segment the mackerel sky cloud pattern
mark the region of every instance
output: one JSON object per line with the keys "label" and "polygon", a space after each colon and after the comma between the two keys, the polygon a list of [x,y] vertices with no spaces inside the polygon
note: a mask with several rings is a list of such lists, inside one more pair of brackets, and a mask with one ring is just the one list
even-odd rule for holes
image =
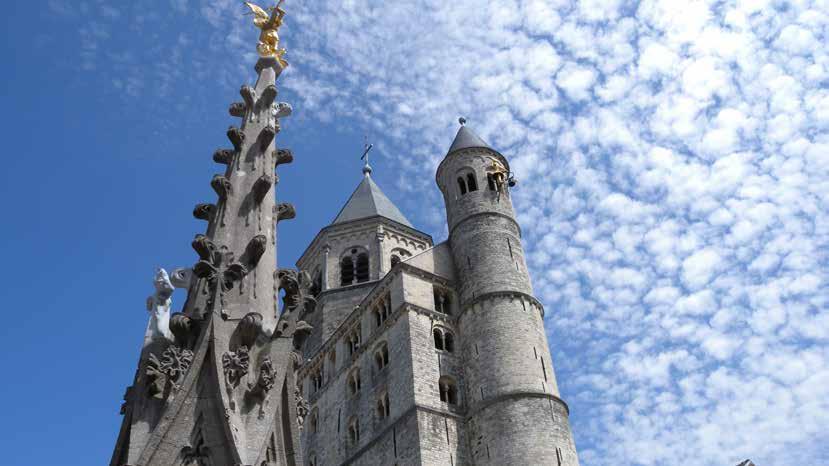
{"label": "mackerel sky cloud pattern", "polygon": [[[513,192],[537,294],[547,307],[547,326],[562,394],[571,407],[575,439],[584,465],[730,465],[749,457],[759,465],[825,464],[829,459],[829,91],[829,2],[581,1],[306,1],[291,2],[283,35],[292,65],[283,83],[299,97],[294,107],[309,121],[353,120],[373,133],[388,163],[399,172],[397,188],[418,201],[408,217],[440,239],[445,237],[443,207],[431,175],[452,139],[461,114],[481,137],[510,158],[520,184]],[[251,31],[235,17],[239,1],[176,2],[173,7],[198,11],[203,24],[218,34],[211,53],[225,61],[241,55],[252,63]],[[89,42],[106,33],[104,14],[81,32]],[[240,59],[236,75],[219,78],[235,89],[250,67]],[[94,46],[81,65],[95,67]],[[171,55],[168,60],[196,60],[191,54]],[[121,82],[141,95],[142,83]],[[162,60],[148,74],[172,68]]]}

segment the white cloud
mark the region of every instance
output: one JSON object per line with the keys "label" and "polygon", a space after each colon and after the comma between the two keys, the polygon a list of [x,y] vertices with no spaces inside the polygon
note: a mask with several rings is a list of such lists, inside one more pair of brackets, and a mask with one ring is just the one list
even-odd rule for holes
{"label": "white cloud", "polygon": [[562,88],[571,99],[578,100],[584,100],[590,97],[590,91],[596,79],[596,73],[592,69],[572,64],[568,64],[558,74],[556,78],[557,85]]}

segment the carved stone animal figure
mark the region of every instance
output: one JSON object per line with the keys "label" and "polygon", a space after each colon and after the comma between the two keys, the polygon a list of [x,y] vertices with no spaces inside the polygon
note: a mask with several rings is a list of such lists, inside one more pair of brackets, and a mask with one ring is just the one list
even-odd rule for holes
{"label": "carved stone animal figure", "polygon": [[171,298],[174,288],[166,271],[162,268],[158,268],[155,273],[153,284],[155,288],[155,293],[147,298],[146,307],[150,314],[150,317],[145,335],[144,346],[146,346],[154,341],[162,340],[172,341],[172,335],[169,328],[171,302]]}

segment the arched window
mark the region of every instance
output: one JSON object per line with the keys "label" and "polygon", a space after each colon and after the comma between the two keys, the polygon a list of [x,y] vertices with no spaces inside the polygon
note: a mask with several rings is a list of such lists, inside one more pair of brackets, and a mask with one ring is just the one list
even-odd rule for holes
{"label": "arched window", "polygon": [[346,256],[342,258],[340,266],[341,272],[341,286],[345,286],[350,285],[354,282],[354,263],[351,256]]}
{"label": "arched window", "polygon": [[348,347],[350,356],[355,354],[359,349],[361,342],[360,330],[359,327],[355,327],[347,336],[346,339],[346,343]]}
{"label": "arched window", "polygon": [[375,353],[374,357],[375,361],[375,365],[378,372],[384,369],[388,365],[389,361],[389,352],[387,343],[384,342],[378,349]]}
{"label": "arched window", "polygon": [[451,353],[454,351],[454,335],[449,331],[445,329],[438,327],[434,327],[433,332],[434,344],[436,349],[444,351]]}
{"label": "arched window", "polygon": [[365,282],[369,280],[369,274],[370,270],[369,263],[369,257],[367,251],[361,248],[351,248],[342,258],[340,262],[340,273],[341,277],[340,284],[342,286]]}
{"label": "arched window", "polygon": [[435,349],[442,350],[444,349],[444,343],[443,334],[439,328],[435,328],[433,331]]}
{"label": "arched window", "polygon": [[349,422],[348,426],[349,446],[355,446],[359,443],[360,437],[360,433],[359,418],[353,417]]}
{"label": "arched window", "polygon": [[457,181],[459,186],[460,194],[460,195],[464,195],[467,193],[467,189],[466,184],[463,177],[458,177]]}
{"label": "arched window", "polygon": [[310,386],[310,393],[314,393],[321,389],[323,385],[324,381],[323,376],[322,369],[321,365],[313,369],[311,373]]}
{"label": "arched window", "polygon": [[374,306],[372,312],[374,317],[375,323],[375,328],[380,328],[385,321],[390,317],[391,313],[390,294],[385,294]]}
{"label": "arched window", "polygon": [[359,369],[355,369],[348,375],[348,386],[350,395],[355,395],[361,390],[361,385]]}
{"label": "arched window", "polygon": [[438,312],[445,314],[450,314],[450,306],[449,293],[446,291],[434,285],[433,289],[433,293],[435,309]]}
{"label": "arched window", "polygon": [[443,402],[453,406],[458,404],[458,391],[456,382],[450,377],[444,376],[439,379],[438,385],[440,396],[440,400]]}
{"label": "arched window", "polygon": [[382,308],[378,307],[375,307],[373,311],[374,314],[376,327],[378,328],[383,324],[384,320],[383,311],[382,313]]}
{"label": "arched window", "polygon": [[467,176],[467,182],[468,190],[469,192],[476,191],[477,189],[477,184],[476,179],[474,173],[468,173]]}
{"label": "arched window", "polygon": [[379,419],[384,419],[390,416],[390,406],[388,393],[386,392],[379,397],[377,401],[377,414]]}
{"label": "arched window", "polygon": [[496,191],[497,189],[495,180],[494,175],[493,173],[487,173],[487,179],[488,189],[491,191]]}
{"label": "arched window", "polygon": [[309,460],[309,466],[318,466],[317,459],[315,455],[313,454],[311,454]]}

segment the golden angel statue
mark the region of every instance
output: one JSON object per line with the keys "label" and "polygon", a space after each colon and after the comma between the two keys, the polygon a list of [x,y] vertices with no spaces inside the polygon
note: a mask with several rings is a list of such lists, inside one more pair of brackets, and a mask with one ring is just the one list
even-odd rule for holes
{"label": "golden angel statue", "polygon": [[257,50],[261,57],[275,57],[283,68],[288,66],[288,63],[282,58],[287,51],[283,48],[279,48],[279,41],[278,30],[282,23],[286,12],[280,7],[284,0],[280,0],[275,8],[269,8],[271,14],[260,7],[250,2],[245,1],[244,3],[251,11],[254,16],[254,25],[261,30]]}

